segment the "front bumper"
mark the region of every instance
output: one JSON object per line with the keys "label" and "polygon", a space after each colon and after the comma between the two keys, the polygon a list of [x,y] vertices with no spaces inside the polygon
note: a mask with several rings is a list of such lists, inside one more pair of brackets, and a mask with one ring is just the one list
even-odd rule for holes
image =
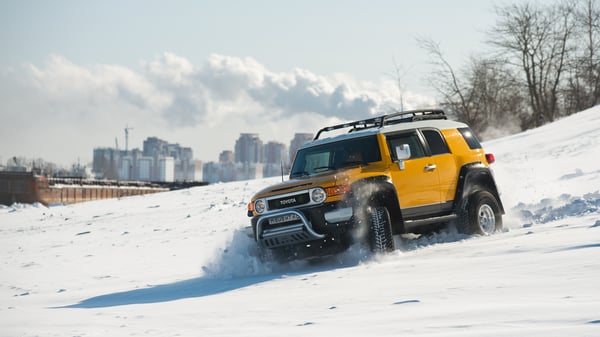
{"label": "front bumper", "polygon": [[252,224],[255,240],[264,247],[271,248],[299,244],[317,240],[322,240],[328,237],[335,237],[347,231],[353,222],[353,209],[341,203],[322,205],[303,209],[288,209],[266,214],[252,219]]}

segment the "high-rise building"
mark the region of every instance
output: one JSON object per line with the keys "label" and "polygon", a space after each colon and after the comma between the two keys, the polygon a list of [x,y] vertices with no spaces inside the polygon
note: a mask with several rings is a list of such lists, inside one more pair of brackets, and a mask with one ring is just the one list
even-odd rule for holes
{"label": "high-rise building", "polygon": [[152,173],[154,165],[154,159],[151,157],[143,157],[138,159],[137,164],[138,162],[138,175],[137,180],[146,181],[151,181],[153,176]]}
{"label": "high-rise building", "polygon": [[238,180],[237,176],[238,172],[237,166],[242,166],[242,164],[236,164],[232,162],[208,162],[203,165],[202,180],[210,183],[225,182],[235,181]]}
{"label": "high-rise building", "polygon": [[234,161],[234,156],[233,151],[229,150],[225,150],[221,152],[219,156],[219,163],[233,163]]}
{"label": "high-rise building", "polygon": [[148,137],[143,143],[143,156],[156,158],[159,156],[167,156],[169,143],[156,137]]}
{"label": "high-rise building", "polygon": [[268,143],[264,145],[264,163],[269,164],[276,164],[280,165],[283,162],[287,162],[287,149],[285,144],[273,141],[269,141]]}
{"label": "high-rise building", "polygon": [[170,182],[175,181],[175,161],[173,157],[165,157],[158,160],[158,177],[157,181]]}
{"label": "high-rise building", "polygon": [[170,157],[173,157],[175,161],[175,181],[194,181],[195,177],[195,163],[193,157],[193,152],[191,148],[187,147],[180,147],[179,144],[170,144]]}
{"label": "high-rise building", "polygon": [[130,156],[125,156],[121,157],[121,163],[119,173],[119,180],[135,180],[134,175],[134,161],[132,157]]}
{"label": "high-rise building", "polygon": [[296,153],[301,146],[310,141],[313,140],[314,135],[310,133],[296,133],[290,143],[289,153],[289,157],[290,167],[295,157]]}
{"label": "high-rise building", "polygon": [[287,156],[287,148],[285,144],[271,141],[264,145],[264,154],[263,177],[278,176],[282,174],[282,170],[287,171],[287,166],[288,161]]}
{"label": "high-rise building", "polygon": [[236,142],[234,151],[235,163],[263,163],[263,144],[258,135],[259,134],[242,133]]}
{"label": "high-rise building", "polygon": [[[153,175],[152,173],[153,180],[164,181],[195,181],[195,163],[193,157],[193,150],[189,147],[183,147],[176,143],[171,145],[166,141],[160,139],[156,137],[148,137],[143,144],[143,155],[154,159]],[[169,173],[172,165],[173,174]]]}
{"label": "high-rise building", "polygon": [[102,178],[115,180],[119,179],[119,168],[121,164],[121,155],[119,150],[114,148],[95,148],[93,151],[93,170],[98,178]]}

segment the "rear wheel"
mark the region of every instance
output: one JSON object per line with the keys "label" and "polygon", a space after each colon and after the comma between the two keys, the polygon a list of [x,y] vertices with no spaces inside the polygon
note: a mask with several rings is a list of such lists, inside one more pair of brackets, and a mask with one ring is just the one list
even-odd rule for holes
{"label": "rear wheel", "polygon": [[378,206],[376,207],[371,207],[369,214],[369,231],[368,238],[371,251],[378,253],[389,252],[395,249],[389,213],[386,207]]}
{"label": "rear wheel", "polygon": [[494,195],[486,191],[479,191],[468,198],[461,208],[458,221],[458,230],[463,233],[468,234],[488,235],[501,230],[503,226],[502,221],[502,214],[497,200]]}

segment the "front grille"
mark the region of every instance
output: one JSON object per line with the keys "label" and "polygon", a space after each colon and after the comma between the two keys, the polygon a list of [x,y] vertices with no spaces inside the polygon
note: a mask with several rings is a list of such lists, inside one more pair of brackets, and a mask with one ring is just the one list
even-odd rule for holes
{"label": "front grille", "polygon": [[263,241],[264,245],[269,248],[273,248],[292,244],[296,244],[306,242],[315,239],[309,233],[302,231],[304,232],[299,232],[291,234],[287,236],[275,237],[269,238],[265,238]]}
{"label": "front grille", "polygon": [[310,203],[310,197],[308,192],[294,195],[289,195],[284,197],[273,199],[268,200],[268,210],[275,210],[298,206]]}

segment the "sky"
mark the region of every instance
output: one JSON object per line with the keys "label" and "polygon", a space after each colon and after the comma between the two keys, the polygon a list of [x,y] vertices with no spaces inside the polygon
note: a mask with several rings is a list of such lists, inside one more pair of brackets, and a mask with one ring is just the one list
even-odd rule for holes
{"label": "sky", "polygon": [[405,109],[435,107],[437,95],[426,80],[432,69],[429,56],[418,46],[417,38],[427,38],[438,42],[450,63],[457,68],[466,63],[470,56],[486,51],[485,37],[495,20],[494,7],[508,2],[488,0],[354,1],[111,1],[8,1],[0,1],[0,165],[14,157],[38,158],[68,166],[77,162],[89,164],[95,147],[125,147],[125,127],[130,127],[129,148],[141,148],[144,139],[153,136],[194,149],[195,160],[216,161],[221,150],[232,150],[240,133],[258,133],[264,142],[275,141],[288,145],[295,132],[313,132],[329,124],[365,118],[399,109],[401,91]]}

